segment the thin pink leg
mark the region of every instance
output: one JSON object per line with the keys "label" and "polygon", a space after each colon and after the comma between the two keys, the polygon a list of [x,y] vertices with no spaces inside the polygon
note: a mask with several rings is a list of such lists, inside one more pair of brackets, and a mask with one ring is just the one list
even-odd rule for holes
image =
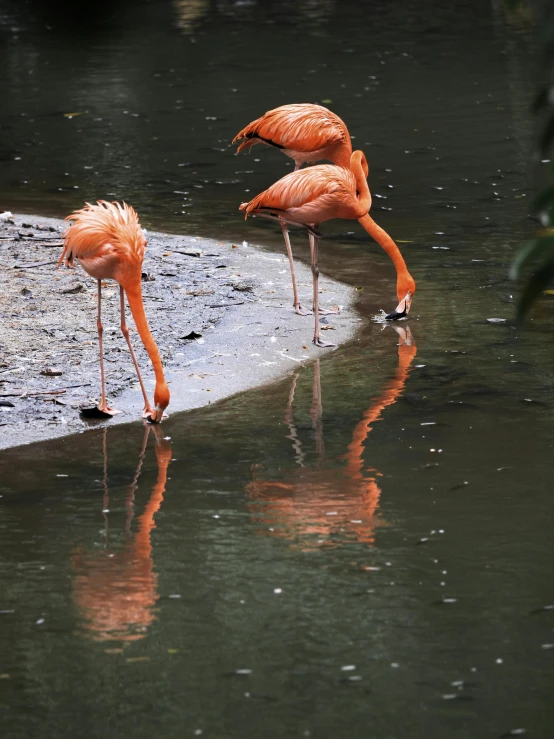
{"label": "thin pink leg", "polygon": [[[334,309],[327,309],[320,307],[319,306],[319,311],[320,315],[338,314],[339,313],[339,309],[338,308]],[[317,231],[319,227],[319,224],[313,224],[313,228]],[[319,276],[319,272],[318,270],[318,274]]]}
{"label": "thin pink leg", "polygon": [[96,281],[98,285],[97,322],[97,327],[99,338],[100,369],[101,375],[101,400],[98,409],[108,414],[111,410],[107,404],[105,389],[105,378],[103,358],[103,326],[101,320],[101,280]]}
{"label": "thin pink leg", "polygon": [[323,348],[336,346],[334,343],[324,341],[320,338],[319,315],[318,279],[319,278],[318,255],[318,238],[310,233],[309,235],[311,256],[313,283],[313,294],[314,314],[315,324],[313,342],[316,346]]}
{"label": "thin pink leg", "polygon": [[289,234],[286,223],[281,222],[281,226],[287,251],[291,273],[293,292],[294,307],[297,314],[302,315],[308,315],[312,313],[306,309],[300,304],[297,287],[294,266],[292,250],[290,242]]}
{"label": "thin pink leg", "polygon": [[143,415],[143,417],[148,417],[154,412],[149,402],[148,398],[133,348],[130,340],[129,331],[126,323],[125,312],[124,291],[122,287],[120,287],[121,328],[121,330],[127,342],[130,352],[137,374],[145,404]]}

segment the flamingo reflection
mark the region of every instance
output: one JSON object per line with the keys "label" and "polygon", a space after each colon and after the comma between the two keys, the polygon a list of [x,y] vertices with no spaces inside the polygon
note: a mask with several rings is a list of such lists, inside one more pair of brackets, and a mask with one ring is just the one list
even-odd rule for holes
{"label": "flamingo reflection", "polygon": [[[84,629],[88,635],[96,640],[116,640],[131,641],[143,638],[155,617],[154,607],[159,597],[157,590],[157,575],[154,570],[152,556],[151,531],[155,526],[154,517],[162,504],[167,478],[167,470],[172,454],[170,443],[162,437],[162,428],[145,423],[144,437],[137,468],[125,501],[126,511],[125,535],[127,540],[121,550],[110,547],[108,521],[109,496],[107,470],[106,428],[103,441],[104,465],[104,488],[103,511],[105,526],[105,548],[98,552],[77,551],[71,556],[74,570],[73,585],[73,598],[82,616]],[[138,519],[137,532],[132,534],[131,526],[134,515],[134,499],[150,432],[156,436],[155,450],[158,469],[157,479],[143,513]]]}
{"label": "flamingo reflection", "polygon": [[[392,326],[398,335],[398,365],[393,378],[384,386],[380,395],[374,400],[352,432],[352,439],[345,454],[337,459],[344,463],[337,468],[326,462],[323,440],[322,409],[319,362],[315,363],[311,414],[316,440],[317,464],[305,467],[305,456],[294,424],[292,410],[297,374],[293,379],[284,421],[290,429],[288,437],[292,440],[297,465],[282,482],[258,479],[254,469],[254,479],[245,486],[251,501],[250,507],[253,514],[261,517],[268,534],[298,540],[302,549],[312,549],[324,546],[332,547],[348,538],[373,546],[376,526],[381,523],[378,516],[378,508],[381,491],[377,481],[381,474],[374,468],[364,466],[363,456],[368,435],[384,410],[397,401],[405,386],[417,349],[409,327]],[[333,465],[338,460],[330,460]]]}

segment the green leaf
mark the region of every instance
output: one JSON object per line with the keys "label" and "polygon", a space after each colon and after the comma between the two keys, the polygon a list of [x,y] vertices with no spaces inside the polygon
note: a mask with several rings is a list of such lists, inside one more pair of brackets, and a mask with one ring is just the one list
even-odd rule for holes
{"label": "green leaf", "polygon": [[554,185],[550,185],[544,189],[540,192],[533,202],[532,207],[532,211],[535,213],[539,213],[547,208],[552,207],[554,200]]}
{"label": "green leaf", "polygon": [[524,292],[519,301],[517,314],[517,318],[520,320],[526,315],[529,309],[536,299],[550,283],[554,278],[554,254],[541,267],[536,273],[532,275],[525,288]]}
{"label": "green leaf", "polygon": [[547,152],[554,138],[554,117],[551,117],[547,122],[540,139],[540,148],[543,153]]}
{"label": "green leaf", "polygon": [[524,266],[534,259],[542,258],[546,254],[554,250],[554,234],[546,236],[538,237],[526,243],[517,253],[510,268],[509,275],[511,279],[518,279]]}

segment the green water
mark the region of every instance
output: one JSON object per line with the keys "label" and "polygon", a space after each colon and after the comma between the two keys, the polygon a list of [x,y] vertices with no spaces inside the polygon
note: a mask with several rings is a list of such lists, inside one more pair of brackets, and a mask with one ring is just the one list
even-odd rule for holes
{"label": "green water", "polygon": [[[172,416],[147,438],[140,423],[4,452],[0,457],[0,725],[1,737],[174,737],[468,738],[509,736],[518,729],[540,739],[554,736],[554,608],[552,536],[552,401],[553,310],[546,297],[525,327],[512,326],[514,286],[505,278],[514,250],[534,229],[526,214],[540,167],[530,166],[534,134],[527,110],[533,75],[531,31],[520,21],[508,23],[497,6],[483,3],[274,3],[141,2],[84,17],[80,29],[44,14],[37,4],[2,3],[0,17],[4,74],[0,80],[0,205],[15,211],[63,215],[89,198],[128,198],[149,228],[242,239],[281,249],[280,236],[271,225],[242,221],[235,208],[292,167],[279,153],[257,147],[250,156],[235,157],[229,141],[244,123],[284,101],[331,101],[369,158],[374,218],[399,241],[418,286],[406,337],[368,321],[354,342],[275,384],[190,413]],[[361,288],[359,309],[366,317],[395,303],[393,267],[355,223],[326,223],[320,252],[323,271]],[[292,245],[300,258],[308,254],[304,237],[295,233]]]}

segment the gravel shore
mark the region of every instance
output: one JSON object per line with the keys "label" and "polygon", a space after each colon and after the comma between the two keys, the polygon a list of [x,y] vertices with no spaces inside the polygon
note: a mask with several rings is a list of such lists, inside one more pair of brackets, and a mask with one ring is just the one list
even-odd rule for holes
{"label": "gravel shore", "polygon": [[[56,270],[65,222],[45,217],[15,215],[0,222],[0,449],[84,431],[94,425],[127,423],[141,418],[142,398],[131,359],[119,327],[119,292],[117,284],[108,280],[103,295],[104,352],[109,402],[122,412],[107,422],[87,421],[80,416],[79,407],[98,401],[100,389],[96,319],[96,282],[80,268]],[[202,238],[149,232],[143,271],[143,291],[148,320],[160,350],[172,395],[169,414],[209,404],[241,391],[277,379],[296,366],[326,352],[311,345],[314,318],[297,316],[293,310],[289,268],[285,254],[271,253],[244,242],[231,243]],[[353,308],[356,291],[323,275],[320,279],[321,304],[325,307],[340,306],[340,314],[323,317],[324,337],[339,345],[352,337],[360,320]],[[130,332],[150,396],[154,385],[152,369],[128,311]],[[303,263],[297,263],[298,288],[305,305],[311,304],[311,272]]]}

